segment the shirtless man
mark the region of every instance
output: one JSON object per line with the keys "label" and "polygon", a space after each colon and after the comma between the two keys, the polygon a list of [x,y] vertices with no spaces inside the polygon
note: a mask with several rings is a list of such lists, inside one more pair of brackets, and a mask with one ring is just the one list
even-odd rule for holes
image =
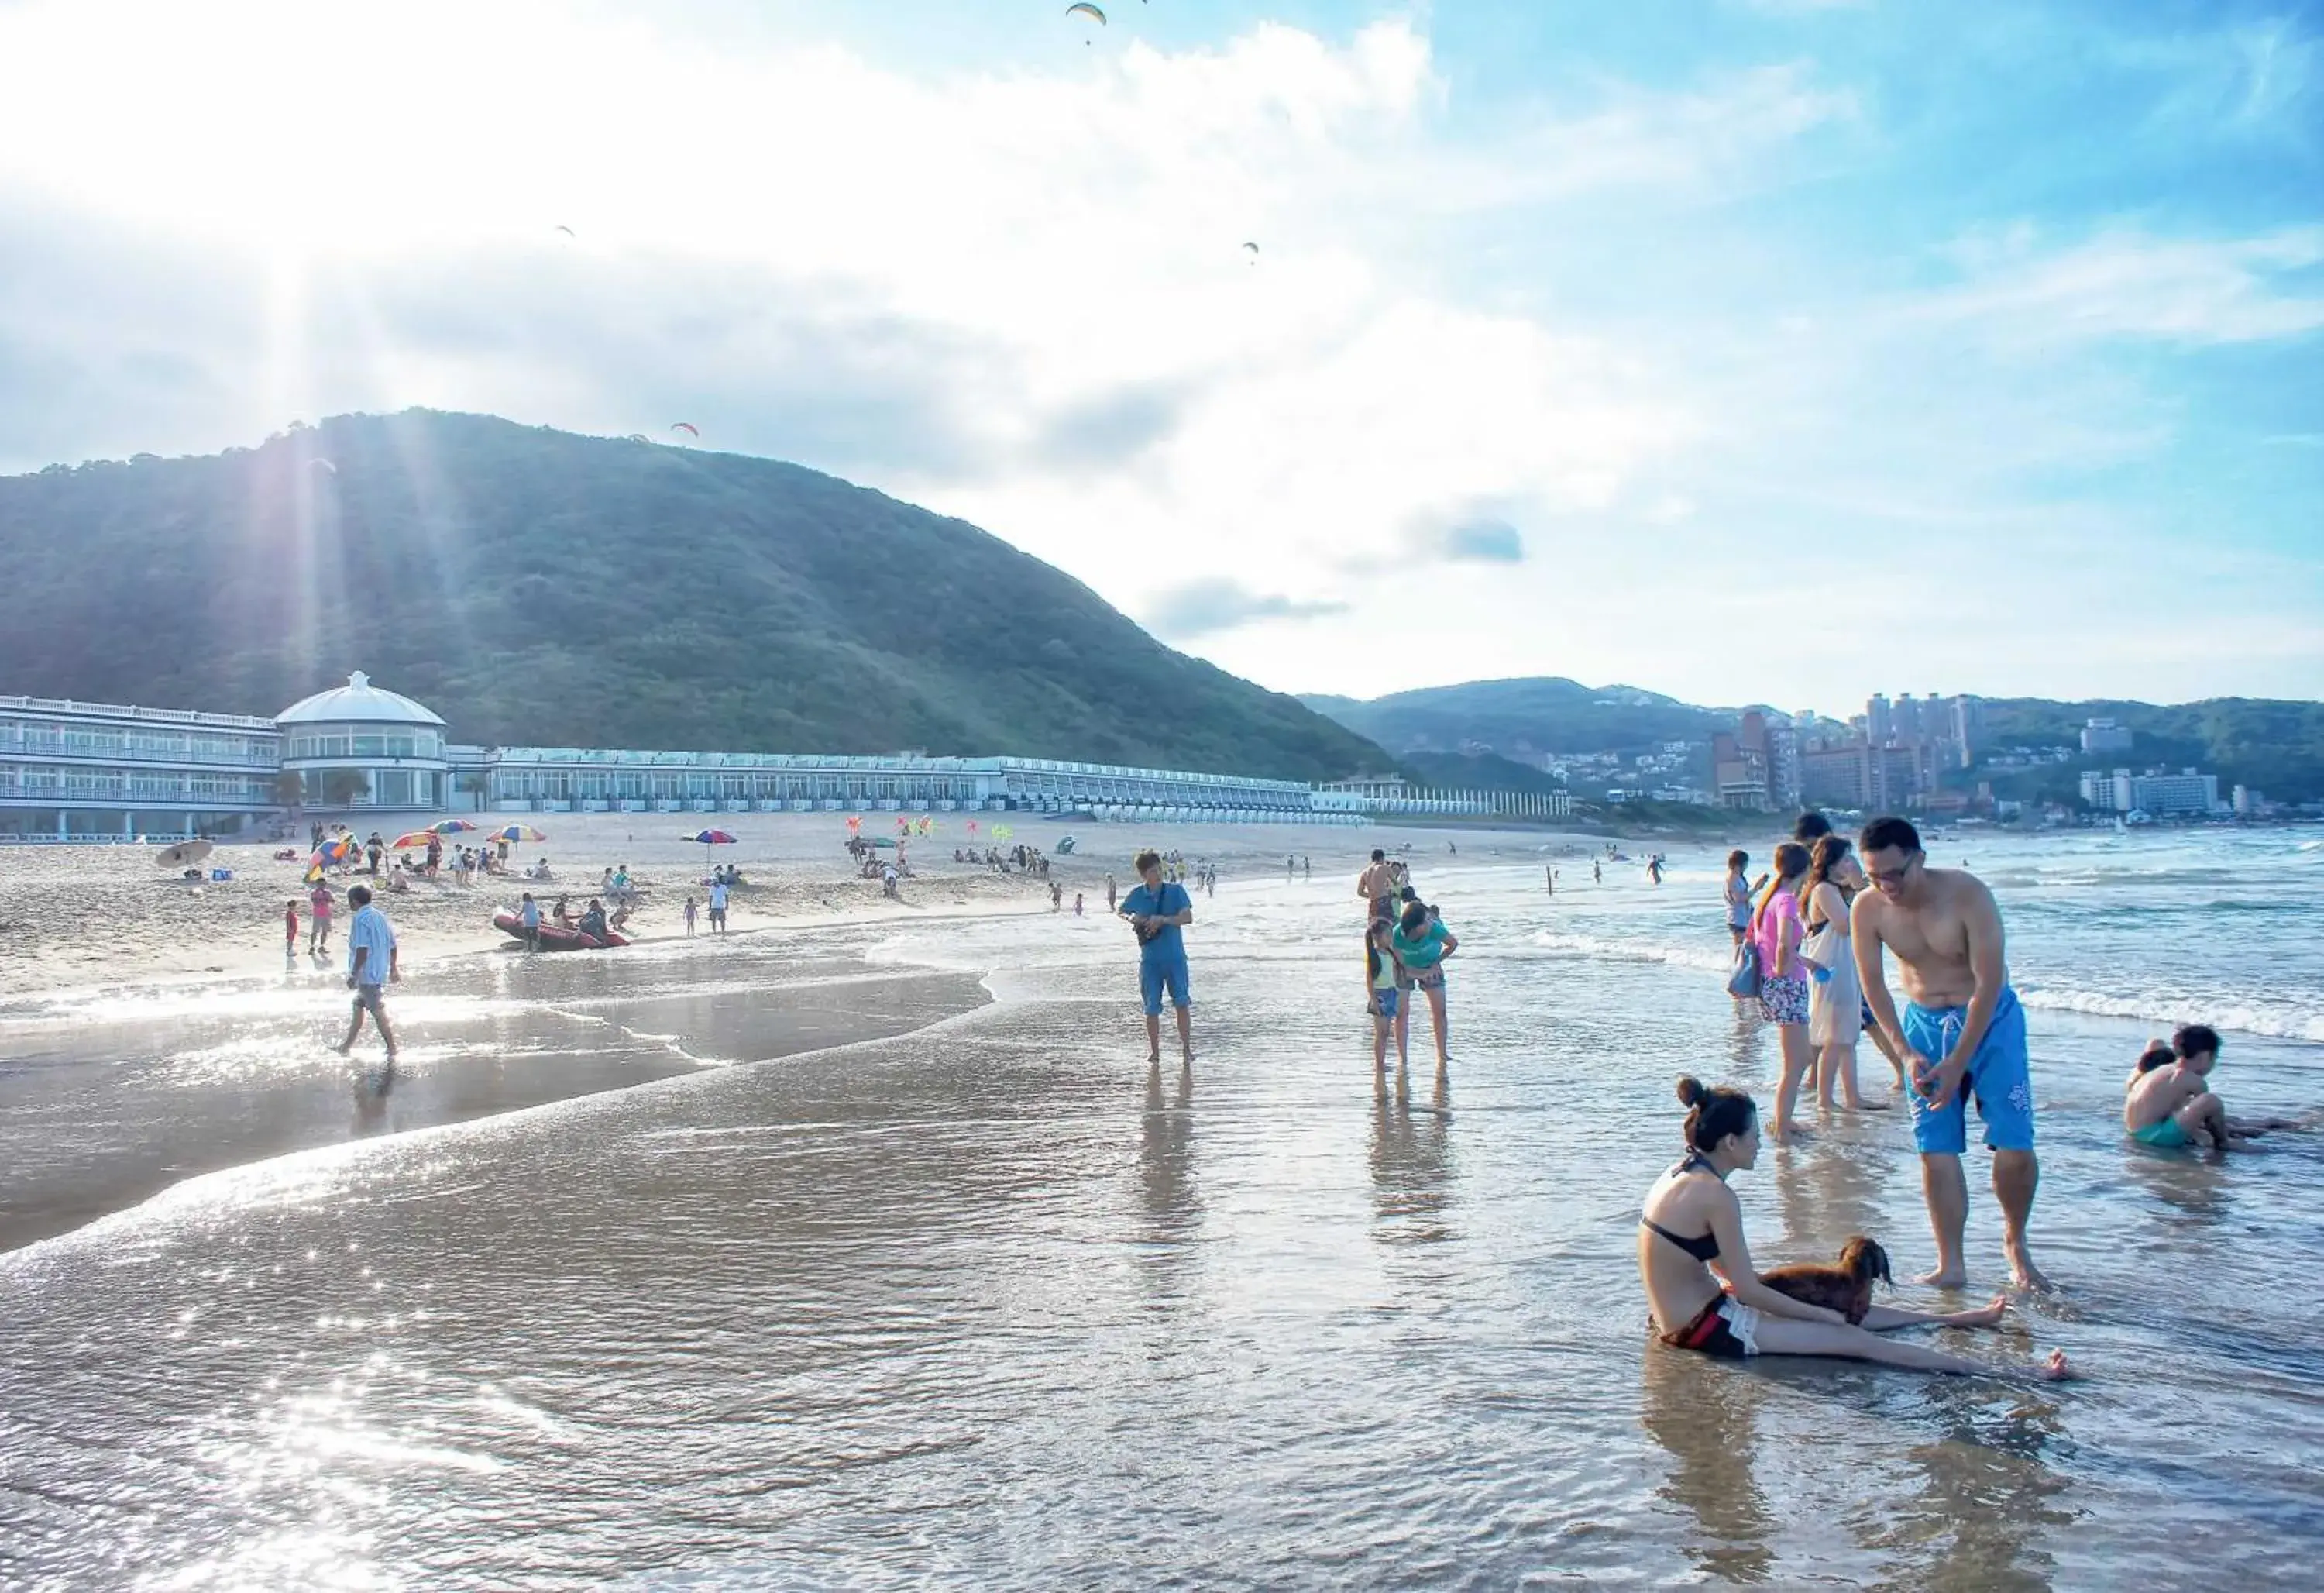
{"label": "shirtless man", "polygon": [[[1357,886],[1359,895],[1366,900],[1368,906],[1368,919],[1379,917],[1392,910],[1392,902],[1397,891],[1394,866],[1386,861],[1384,849],[1376,847],[1371,852],[1370,865],[1360,876]],[[1389,907],[1383,907],[1384,903],[1391,903]]]}
{"label": "shirtless man", "polygon": [[[1988,888],[1969,874],[1928,867],[1915,828],[1900,817],[1882,817],[1865,826],[1858,844],[1874,889],[1860,893],[1850,906],[1851,931],[1859,978],[1878,1026],[1904,1060],[1911,1077],[1907,1095],[1938,1257],[1938,1267],[1917,1281],[1956,1289],[1967,1281],[1962,1249],[1968,1196],[1963,1167],[1968,1097],[1974,1095],[1993,1156],[1993,1186],[2003,1214],[2004,1250],[2018,1288],[2047,1287],[2030,1255],[2025,1230],[2039,1180],[2024,1012],[2007,982],[2001,918]],[[1908,1003],[1901,1021],[1886,985],[1883,948],[1896,955]]]}

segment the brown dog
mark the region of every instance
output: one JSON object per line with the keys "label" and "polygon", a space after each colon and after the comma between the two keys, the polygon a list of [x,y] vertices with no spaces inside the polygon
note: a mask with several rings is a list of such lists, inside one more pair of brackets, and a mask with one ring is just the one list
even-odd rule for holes
{"label": "brown dog", "polygon": [[1871,1306],[1874,1282],[1892,1283],[1889,1261],[1883,1246],[1868,1237],[1856,1235],[1844,1243],[1837,1264],[1793,1264],[1760,1274],[1762,1283],[1800,1301],[1843,1313],[1850,1325],[1860,1325]]}

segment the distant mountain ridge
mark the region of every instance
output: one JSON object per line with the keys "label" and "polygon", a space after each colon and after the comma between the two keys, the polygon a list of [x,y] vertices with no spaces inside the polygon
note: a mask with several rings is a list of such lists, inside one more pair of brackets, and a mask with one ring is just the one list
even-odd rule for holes
{"label": "distant mountain ridge", "polygon": [[[1715,730],[1732,728],[1741,709],[1697,706],[1630,686],[1591,687],[1562,677],[1486,681],[1405,691],[1368,700],[1329,695],[1303,695],[1302,701],[1409,763],[1482,747],[1501,757],[1646,751],[1665,741],[1705,742]],[[2079,755],[2024,785],[2027,794],[2070,794],[2077,770],[2083,767],[2199,765],[2219,775],[2224,786],[2246,783],[2278,801],[2297,801],[2324,798],[2324,702],[2227,698],[2172,706],[2125,700],[2061,701],[2032,698],[1983,699],[1983,749],[2074,746],[2087,719],[2112,718],[2137,737],[2130,753]]]}
{"label": "distant mountain ridge", "polygon": [[1301,779],[1330,779],[1388,762],[1377,746],[1298,703],[1161,644],[1076,580],[973,526],[791,464],[529,427],[493,417],[410,411],[393,416],[343,416],[214,457],[95,463],[0,479],[0,543],[14,612],[0,632],[0,690],[266,715],[359,669],[439,711],[464,742],[684,750],[995,753]]}

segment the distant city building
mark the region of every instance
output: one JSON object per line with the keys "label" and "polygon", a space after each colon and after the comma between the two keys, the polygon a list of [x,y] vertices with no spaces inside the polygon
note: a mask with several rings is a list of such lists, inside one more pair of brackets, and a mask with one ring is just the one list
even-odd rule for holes
{"label": "distant city building", "polygon": [[2088,770],[2080,775],[2080,793],[2085,803],[2100,810],[2119,813],[2141,812],[2158,817],[2184,813],[2209,814],[2219,806],[2217,777],[2189,767],[2175,774],[2158,771],[2139,774],[2119,768],[2109,773]]}
{"label": "distant city building", "polygon": [[1963,695],[1953,698],[1950,706],[1950,722],[1951,738],[1956,750],[1958,766],[1967,768],[1974,765],[1976,748],[1983,744],[1985,737],[1984,705],[1981,699]]}
{"label": "distant city building", "polygon": [[1876,745],[1886,741],[1895,732],[1890,700],[1884,695],[1877,694],[1868,699],[1866,715],[1866,728],[1868,740]]}
{"label": "distant city building", "polygon": [[2081,751],[2086,754],[2099,754],[2127,751],[2134,746],[2134,733],[2110,718],[2094,718],[2088,720],[2080,736]]}

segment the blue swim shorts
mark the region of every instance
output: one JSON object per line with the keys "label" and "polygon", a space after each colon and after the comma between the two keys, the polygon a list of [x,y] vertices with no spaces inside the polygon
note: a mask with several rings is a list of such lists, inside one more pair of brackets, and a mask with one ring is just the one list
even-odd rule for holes
{"label": "blue swim shorts", "polygon": [[[2034,1135],[2024,1012],[2012,990],[2005,988],[1981,1043],[1951,1101],[1941,1109],[1933,1108],[1916,1087],[1906,1089],[1916,1146],[1921,1153],[1960,1154],[1966,1149],[1966,1109],[1969,1098],[1974,1094],[1988,1149],[2033,1150]],[[1908,1003],[1903,1014],[1904,1035],[1909,1046],[1941,1063],[1958,1042],[1966,1015],[1966,1007],[1930,1009]]]}
{"label": "blue swim shorts", "polygon": [[1140,959],[1139,980],[1145,1012],[1148,1015],[1159,1015],[1167,985],[1172,1006],[1184,1008],[1189,1005],[1189,970],[1186,958],[1182,954],[1172,958]]}
{"label": "blue swim shorts", "polygon": [[1379,1017],[1392,1020],[1399,1014],[1400,992],[1396,986],[1379,987],[1376,986],[1373,990],[1373,1012]]}

